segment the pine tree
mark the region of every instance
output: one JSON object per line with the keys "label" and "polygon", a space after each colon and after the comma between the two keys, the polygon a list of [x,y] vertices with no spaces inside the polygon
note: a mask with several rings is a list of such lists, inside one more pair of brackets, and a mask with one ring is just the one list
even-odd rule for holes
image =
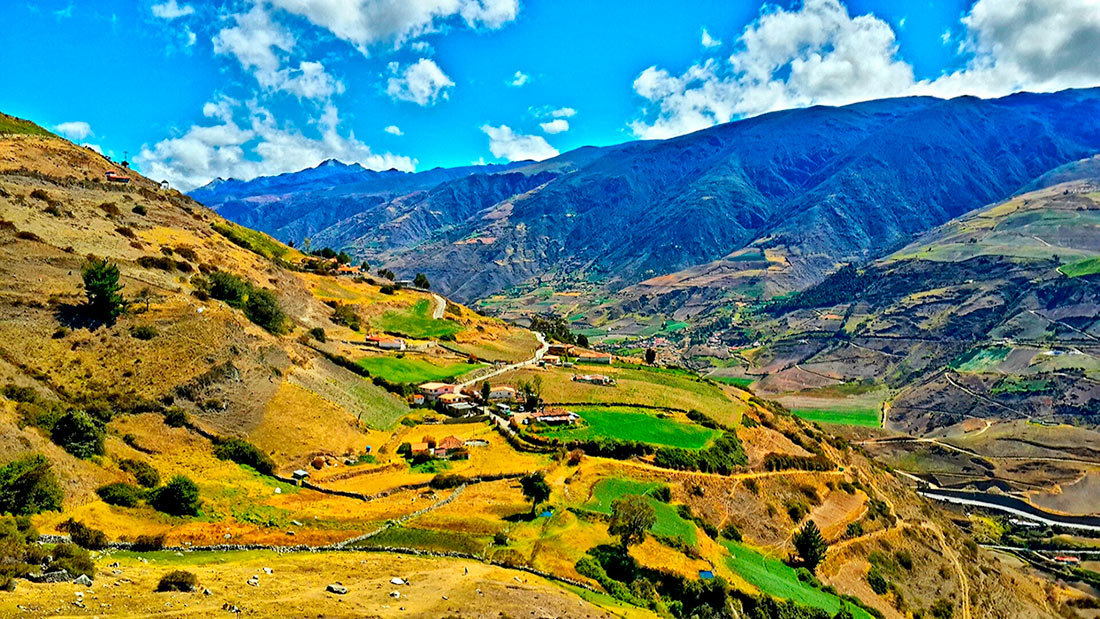
{"label": "pine tree", "polygon": [[793,538],[795,549],[802,564],[813,572],[818,565],[825,557],[828,546],[813,520],[808,520]]}
{"label": "pine tree", "polygon": [[92,259],[85,263],[82,269],[82,277],[84,284],[84,288],[88,301],[88,309],[92,316],[105,322],[113,323],[115,319],[125,311],[126,303],[120,292],[123,286],[119,282],[119,271],[118,267],[104,259]]}

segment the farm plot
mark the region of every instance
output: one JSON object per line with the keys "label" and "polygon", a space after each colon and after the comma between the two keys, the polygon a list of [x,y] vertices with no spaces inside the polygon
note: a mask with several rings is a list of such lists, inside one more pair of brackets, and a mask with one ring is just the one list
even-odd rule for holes
{"label": "farm plot", "polygon": [[655,509],[657,520],[651,532],[656,535],[680,538],[691,546],[697,543],[695,524],[680,516],[675,507],[651,497],[650,493],[658,488],[661,484],[641,482],[627,479],[610,478],[601,480],[593,486],[591,499],[583,505],[585,509],[604,514],[611,514],[612,502],[626,495],[638,495],[647,497]]}
{"label": "farm plot", "polygon": [[621,406],[598,407],[593,406],[573,409],[585,422],[579,427],[563,427],[544,432],[543,436],[560,439],[564,441],[609,438],[642,442],[657,445],[700,450],[721,433],[715,430],[671,417],[660,418],[654,412],[643,409]]}
{"label": "farm plot", "polygon": [[378,376],[392,382],[403,383],[421,383],[452,378],[484,366],[484,364],[470,364],[459,360],[431,359],[408,356],[403,357],[389,356],[372,356],[358,360],[357,364],[367,370],[373,376]]}
{"label": "farm plot", "polygon": [[374,325],[384,331],[404,335],[412,338],[423,339],[440,338],[446,336],[452,336],[462,331],[464,327],[459,323],[446,319],[433,319],[432,314],[433,305],[431,299],[424,298],[418,301],[410,308],[388,311],[373,320]]}

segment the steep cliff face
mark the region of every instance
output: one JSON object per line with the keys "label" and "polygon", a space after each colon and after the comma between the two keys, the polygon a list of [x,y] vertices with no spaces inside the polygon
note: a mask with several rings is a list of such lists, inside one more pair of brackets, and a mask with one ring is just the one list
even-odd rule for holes
{"label": "steep cliff face", "polygon": [[[613,289],[715,260],[750,245],[771,249],[783,259],[786,282],[816,282],[838,262],[879,257],[914,234],[1009,195],[1047,171],[1100,151],[1100,127],[1078,120],[1100,116],[1100,91],[1093,89],[1039,95],[1026,93],[995,100],[914,98],[875,101],[839,108],[819,107],[768,114],[668,140],[634,142],[606,148],[585,148],[542,163],[456,170],[452,179],[441,170],[392,178],[383,173],[368,186],[316,180],[314,170],[300,173],[308,189],[264,194],[213,205],[223,214],[292,241],[308,234],[327,244],[349,247],[400,272],[423,271],[446,292],[465,300],[482,297],[537,275],[567,272],[597,276]],[[200,189],[197,198],[217,201],[225,182],[207,196]]]}

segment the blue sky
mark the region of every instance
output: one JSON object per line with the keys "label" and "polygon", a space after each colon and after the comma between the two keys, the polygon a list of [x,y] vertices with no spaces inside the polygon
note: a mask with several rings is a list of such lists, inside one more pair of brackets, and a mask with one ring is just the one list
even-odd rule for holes
{"label": "blue sky", "polygon": [[1094,0],[997,0],[957,1],[813,0],[781,2],[529,0],[249,0],[211,3],[181,0],[56,0],[0,4],[0,111],[31,119],[120,159],[126,151],[139,170],[188,190],[217,176],[245,178],[300,169],[332,157],[376,168],[414,169],[546,157],[584,145],[603,145],[641,138],[664,138],[775,109],[915,94],[999,96],[1018,90],[1051,90],[1100,84],[1100,4]]}

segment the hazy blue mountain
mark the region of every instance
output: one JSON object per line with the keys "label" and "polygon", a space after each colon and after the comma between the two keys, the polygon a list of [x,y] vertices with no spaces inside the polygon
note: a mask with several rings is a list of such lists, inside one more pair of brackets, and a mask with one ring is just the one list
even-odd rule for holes
{"label": "hazy blue mountain", "polygon": [[1023,93],[995,100],[906,98],[777,112],[662,141],[637,141],[609,147],[579,149],[544,162],[429,171],[417,174],[374,172],[330,162],[298,173],[243,183],[227,180],[191,194],[225,216],[291,241],[311,235],[316,243],[349,248],[400,273],[425,272],[440,290],[466,301],[548,272],[581,272],[600,275],[613,288],[711,261],[751,244],[771,248],[786,257],[793,281],[816,282],[839,262],[879,257],[911,236],[1011,194],[1056,167],[1100,152],[1100,122],[1081,121],[1100,118],[1100,89],[1043,94]]}

